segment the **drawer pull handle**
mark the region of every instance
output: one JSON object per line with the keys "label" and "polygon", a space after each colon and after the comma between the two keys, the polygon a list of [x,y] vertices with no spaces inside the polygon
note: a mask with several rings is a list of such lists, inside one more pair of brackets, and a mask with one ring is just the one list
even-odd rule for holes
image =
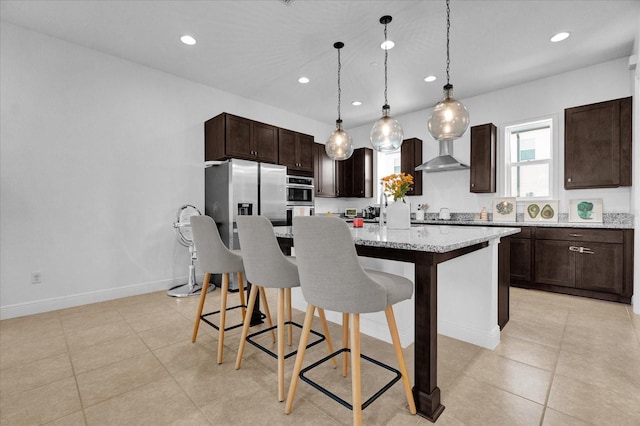
{"label": "drawer pull handle", "polygon": [[586,254],[595,254],[590,248],[586,247],[569,246],[569,251],[571,251]]}
{"label": "drawer pull handle", "polygon": [[573,234],[569,234],[569,236],[574,237],[580,237],[584,236],[582,234],[578,234],[572,233]]}

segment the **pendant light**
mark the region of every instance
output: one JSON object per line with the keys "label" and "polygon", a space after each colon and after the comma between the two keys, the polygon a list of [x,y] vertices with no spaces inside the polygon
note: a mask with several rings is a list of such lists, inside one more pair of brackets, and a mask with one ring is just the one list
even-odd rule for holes
{"label": "pendant light", "polygon": [[465,105],[453,98],[453,85],[449,83],[450,54],[449,50],[450,40],[450,11],[449,0],[446,0],[447,20],[447,36],[446,53],[447,57],[446,68],[447,84],[443,87],[444,93],[444,97],[435,107],[430,118],[429,118],[427,127],[431,135],[438,141],[450,141],[460,138],[465,132],[469,125],[469,114]]}
{"label": "pendant light", "polygon": [[391,16],[386,15],[380,18],[380,23],[384,25],[384,36],[385,40],[383,49],[385,50],[384,69],[385,73],[384,90],[385,103],[382,108],[382,117],[374,123],[370,133],[370,140],[373,147],[376,151],[385,153],[397,151],[401,146],[404,136],[402,128],[398,121],[389,116],[390,110],[387,95],[388,89],[387,85],[388,57],[389,44],[387,41],[387,26],[392,20]]}
{"label": "pendant light", "polygon": [[340,50],[345,44],[341,42],[336,42],[333,46],[337,49],[338,53],[338,105],[337,109],[338,113],[338,118],[336,121],[336,129],[330,136],[325,145],[325,150],[327,154],[331,159],[340,161],[350,158],[353,152],[352,137],[342,129],[341,110],[341,98],[340,75],[341,69]]}

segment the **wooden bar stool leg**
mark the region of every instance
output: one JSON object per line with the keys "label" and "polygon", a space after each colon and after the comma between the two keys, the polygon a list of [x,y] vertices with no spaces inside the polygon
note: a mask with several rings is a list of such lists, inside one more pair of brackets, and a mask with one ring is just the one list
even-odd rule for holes
{"label": "wooden bar stool leg", "polygon": [[[265,312],[267,323],[269,328],[273,327],[273,325],[267,300],[266,296],[265,289],[264,287],[260,287],[260,296]],[[270,333],[272,338],[272,342],[276,343],[276,338],[275,333],[272,329]]]}
{"label": "wooden bar stool leg", "polygon": [[237,272],[237,278],[239,290],[239,296],[241,308],[241,311],[242,319],[244,319],[246,313],[245,302],[245,290],[243,280],[243,276],[242,272]]}
{"label": "wooden bar stool leg", "polygon": [[210,273],[205,273],[205,278],[204,276],[203,284],[199,301],[192,337],[192,342],[195,343],[196,341],[202,314],[203,308],[205,301],[208,287],[210,279]]}
{"label": "wooden bar stool leg", "polygon": [[392,340],[399,366],[405,391],[411,414],[416,414],[416,407],[406,366],[405,360],[403,355],[394,314],[392,306],[390,305],[385,308],[385,312]]}
{"label": "wooden bar stool leg", "polygon": [[222,279],[222,287],[220,309],[219,339],[218,344],[217,363],[222,364],[223,354],[224,336],[226,320],[227,295],[228,291],[229,281],[229,274],[224,272]]}
{"label": "wooden bar stool leg", "polygon": [[284,325],[285,309],[285,299],[286,289],[278,289],[277,316],[277,344],[278,366],[278,399],[281,403],[285,399],[284,390],[284,348],[285,342],[284,335],[285,329]]}
{"label": "wooden bar stool leg", "polygon": [[315,309],[315,306],[308,304],[297,352],[286,403],[285,408],[285,413],[290,414],[291,412],[299,377],[300,372],[302,368],[303,361],[309,337]]}
{"label": "wooden bar stool leg", "polygon": [[236,360],[235,369],[240,369],[242,362],[243,354],[250,325],[251,321],[251,318],[257,295],[258,290],[259,292],[259,286],[253,285],[250,292],[248,301],[247,312],[245,315],[243,322],[242,334],[241,335],[239,347]]}
{"label": "wooden bar stool leg", "polygon": [[287,328],[288,336],[288,345],[292,347],[293,341],[293,325],[291,324],[292,318],[291,295],[291,288],[287,288],[285,291],[285,304],[287,316],[287,320],[289,323]]}
{"label": "wooden bar stool leg", "polygon": [[[342,316],[343,348],[349,348],[349,313],[343,313]],[[348,373],[348,367],[349,361],[348,357],[349,357],[347,352],[343,352],[343,377],[347,377]]]}
{"label": "wooden bar stool leg", "polygon": [[[327,323],[324,309],[318,307],[318,312],[320,319],[328,350],[328,354],[332,354],[334,351],[329,329]],[[337,362],[334,356],[331,360],[334,368],[337,368]]]}
{"label": "wooden bar stool leg", "polygon": [[362,425],[362,406],[361,383],[360,358],[360,334],[359,313],[352,313],[350,330],[351,344],[352,392],[353,420],[353,425]]}

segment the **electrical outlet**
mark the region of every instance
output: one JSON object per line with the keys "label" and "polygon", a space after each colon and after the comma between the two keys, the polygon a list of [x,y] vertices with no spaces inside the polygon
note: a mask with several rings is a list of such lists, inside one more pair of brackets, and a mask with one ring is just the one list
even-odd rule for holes
{"label": "electrical outlet", "polygon": [[42,276],[40,271],[35,271],[31,273],[31,284],[41,284],[42,282]]}

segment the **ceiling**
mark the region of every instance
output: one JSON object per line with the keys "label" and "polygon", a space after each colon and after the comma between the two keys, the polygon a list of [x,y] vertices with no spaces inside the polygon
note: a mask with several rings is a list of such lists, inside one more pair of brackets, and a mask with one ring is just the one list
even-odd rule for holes
{"label": "ceiling", "polygon": [[[375,121],[379,117],[384,100],[384,51],[378,46],[385,39],[380,17],[388,14],[394,18],[388,26],[388,37],[397,44],[388,54],[388,95],[392,116],[432,107],[440,100],[446,79],[446,1],[359,1],[265,0],[253,1],[45,0],[1,0],[0,19],[46,34],[314,119],[332,125],[337,117],[337,54],[332,43],[342,40],[342,118],[347,129]],[[493,1],[451,0],[451,80],[456,98],[462,99],[579,68],[631,55],[640,24],[640,1],[594,0],[511,0]],[[560,31],[569,31],[572,37],[560,43],[550,43],[548,38]],[[178,40],[182,34],[190,34],[198,40],[195,46],[185,46]],[[311,79],[310,83],[303,85],[296,80],[303,75]],[[438,79],[431,84],[422,80],[428,75],[435,75]],[[351,106],[353,100],[363,101],[362,107]]]}

